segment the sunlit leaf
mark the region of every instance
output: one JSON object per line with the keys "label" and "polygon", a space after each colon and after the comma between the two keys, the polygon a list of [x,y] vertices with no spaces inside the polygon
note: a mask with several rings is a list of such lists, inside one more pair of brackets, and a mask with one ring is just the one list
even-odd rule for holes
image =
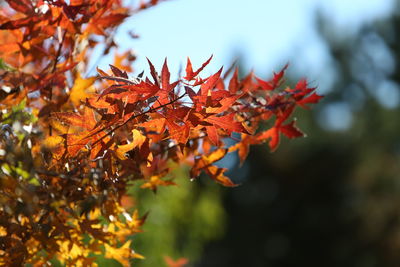
{"label": "sunlit leaf", "polygon": [[87,89],[95,82],[96,78],[92,77],[85,79],[81,77],[79,73],[78,76],[75,81],[74,85],[71,90],[70,97],[71,100],[74,105],[77,106],[81,104],[83,102],[93,94],[93,91],[91,92]]}

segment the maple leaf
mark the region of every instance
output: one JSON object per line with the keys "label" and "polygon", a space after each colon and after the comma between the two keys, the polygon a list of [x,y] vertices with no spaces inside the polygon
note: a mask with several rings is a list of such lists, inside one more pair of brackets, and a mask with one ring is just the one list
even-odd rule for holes
{"label": "maple leaf", "polygon": [[220,168],[214,165],[213,165],[206,167],[204,170],[212,179],[221,184],[228,187],[235,187],[239,185],[234,183],[233,183],[228,177],[224,175],[224,172],[228,169],[224,168]]}
{"label": "maple leaf", "polygon": [[269,139],[269,143],[268,143],[271,150],[271,151],[275,151],[277,148],[279,144],[280,139],[279,134],[279,128],[275,127],[273,127],[257,135],[257,139],[261,141]]}
{"label": "maple leaf", "polygon": [[166,119],[165,121],[167,125],[169,132],[169,138],[174,139],[180,144],[186,144],[189,137],[190,132],[190,128],[187,124],[179,125],[176,123],[170,120],[168,120]]}
{"label": "maple leaf", "polygon": [[240,165],[242,165],[248,154],[251,145],[259,144],[263,142],[263,140],[257,139],[255,136],[246,134],[241,134],[241,140],[233,146],[229,147],[228,152],[238,151],[239,161],[240,159]]}
{"label": "maple leaf", "polygon": [[306,80],[305,79],[301,79],[296,85],[294,89],[287,88],[285,91],[292,95],[296,102],[296,104],[302,107],[307,109],[309,107],[305,104],[313,104],[318,103],[322,96],[321,96],[314,92],[317,88],[309,88]]}
{"label": "maple leaf", "polygon": [[133,70],[131,66],[131,62],[135,60],[136,58],[132,51],[129,50],[125,52],[121,54],[120,54],[116,52],[114,56],[114,62],[113,66],[119,69],[123,72],[132,72]]}
{"label": "maple leaf", "polygon": [[68,255],[68,257],[75,259],[77,259],[81,257],[82,256],[87,256],[87,251],[74,242],[68,241],[59,241],[57,242],[59,245],[59,249],[61,253],[61,255]]}
{"label": "maple leaf", "polygon": [[139,126],[144,128],[147,134],[145,135],[149,138],[155,143],[159,141],[163,138],[162,134],[163,134],[166,128],[166,121],[168,120],[162,117],[162,118],[153,117],[151,120],[138,124]]}
{"label": "maple leaf", "polygon": [[123,71],[118,68],[117,67],[110,64],[109,65],[112,71],[115,76],[120,77],[127,79],[128,79],[128,75],[127,75],[126,71]]}
{"label": "maple leaf", "polygon": [[132,150],[137,147],[140,148],[146,140],[146,138],[145,136],[141,134],[141,132],[136,129],[134,129],[133,131],[132,129],[133,141],[127,144],[117,146],[116,153],[117,157],[122,160],[127,159],[126,153]]}
{"label": "maple leaf", "polygon": [[111,235],[108,233],[104,233],[101,228],[102,228],[102,225],[99,224],[100,220],[96,219],[91,220],[89,219],[83,219],[78,222],[79,226],[82,230],[84,233],[88,233],[89,234],[95,238],[104,242],[107,243],[108,237],[109,239]]}
{"label": "maple leaf", "polygon": [[243,92],[247,93],[256,90],[256,87],[253,81],[254,77],[254,73],[252,70],[250,73],[241,80],[239,86]]}
{"label": "maple leaf", "polygon": [[240,85],[238,77],[238,71],[239,71],[237,67],[236,67],[233,75],[230,80],[228,87],[230,92],[234,94],[238,91],[239,91],[240,87],[239,87]]}
{"label": "maple leaf", "polygon": [[42,146],[43,149],[41,150],[50,150],[52,153],[53,158],[54,158],[57,160],[61,160],[65,152],[65,148],[64,146],[65,142],[65,138],[64,138],[61,136],[49,136],[43,141]]}
{"label": "maple leaf", "polygon": [[203,83],[200,90],[201,94],[201,95],[206,96],[208,95],[209,91],[213,89],[216,85],[220,78],[221,73],[223,68],[221,67],[218,72],[210,76],[204,84]]}
{"label": "maple leaf", "polygon": [[95,77],[91,77],[86,79],[81,77],[79,73],[78,73],[73,87],[72,87],[70,95],[70,98],[72,102],[75,106],[79,106],[81,103],[81,101],[85,101],[85,99],[90,97],[91,95],[92,97],[93,92],[91,92],[87,89],[94,83],[96,79]]}
{"label": "maple leaf", "polygon": [[[218,100],[216,105],[211,105],[206,107],[206,112],[208,113],[212,113],[219,114],[224,112],[233,107],[233,106],[236,102],[242,95],[233,95],[229,96],[227,93],[227,97],[223,97],[222,99]],[[217,97],[216,95],[213,97]],[[225,92],[227,91],[222,91]]]}
{"label": "maple leaf", "polygon": [[219,135],[215,126],[208,126],[204,127],[206,128],[207,135],[212,143],[216,146],[219,146],[220,144],[220,139]]}
{"label": "maple leaf", "polygon": [[169,91],[170,84],[169,83],[170,77],[170,73],[167,64],[167,59],[166,57],[162,68],[161,77],[162,88],[165,90]]}
{"label": "maple leaf", "polygon": [[158,106],[161,106],[166,104],[169,103],[174,96],[172,93],[173,89],[177,86],[180,81],[179,80],[171,84],[170,83],[170,73],[167,64],[167,59],[165,59],[162,69],[161,74],[161,86],[160,90],[158,90],[157,94],[158,98],[157,102]]}
{"label": "maple leaf", "polygon": [[280,140],[280,133],[282,133],[289,138],[303,137],[304,133],[299,130],[295,125],[295,121],[293,121],[289,123],[284,125],[280,123],[279,122],[275,124],[275,126],[266,131],[260,133],[255,137],[260,141],[261,141],[269,139],[269,146],[271,150],[271,151],[275,151],[277,148],[279,144]]}
{"label": "maple leaf", "polygon": [[112,103],[113,101],[109,99],[101,98],[100,99],[98,95],[97,97],[91,97],[86,100],[86,106],[91,107],[89,108],[96,109],[99,113],[103,113],[101,111],[105,110],[105,113],[108,114],[117,114],[115,113],[119,112],[119,108],[117,105],[113,105]]}
{"label": "maple leaf", "polygon": [[204,155],[195,159],[195,162],[190,172],[190,177],[197,177],[201,171],[205,171],[212,179],[225,186],[231,187],[238,186],[232,182],[229,178],[224,175],[225,170],[227,169],[218,167],[212,164],[218,161],[224,157],[229,150],[220,148],[207,155]]}
{"label": "maple leaf", "polygon": [[136,84],[121,84],[113,85],[104,90],[97,98],[99,100],[105,96],[110,95],[109,97],[117,99],[122,99],[128,103],[135,103],[138,101],[142,101],[146,100],[155,95],[159,91],[159,87],[156,86],[150,83],[145,81],[141,81],[140,83]]}
{"label": "maple leaf", "polygon": [[229,135],[231,132],[244,133],[248,133],[244,126],[243,128],[243,126],[241,122],[235,121],[235,113],[231,113],[226,115],[221,116],[213,115],[205,118],[205,122],[206,121],[214,125],[214,127],[216,126],[228,131]]}
{"label": "maple leaf", "polygon": [[136,253],[130,248],[131,240],[126,241],[121,247],[117,248],[115,248],[111,246],[106,243],[104,244],[105,248],[105,257],[107,258],[114,259],[121,263],[124,266],[130,266],[129,260],[132,258],[144,259],[144,258],[141,254]]}
{"label": "maple leaf", "polygon": [[40,16],[37,16],[33,17],[28,17],[15,20],[11,20],[4,23],[0,25],[0,29],[5,30],[19,29],[19,28],[32,26],[33,24],[38,22],[41,21],[41,17]]}
{"label": "maple leaf", "polygon": [[194,79],[210,62],[213,56],[212,54],[209,59],[203,63],[201,67],[194,72],[192,66],[192,64],[188,56],[188,59],[187,57],[186,75],[184,78],[185,80],[190,81]]}
{"label": "maple leaf", "polygon": [[[91,109],[86,107],[84,111],[83,115],[72,113],[64,112],[60,112],[52,113],[52,117],[56,119],[69,126],[68,130],[66,134],[66,141],[67,151],[69,156],[73,157],[77,155],[79,151],[83,150],[89,144],[95,144],[99,139],[104,137],[101,132],[95,132],[98,130],[94,128],[97,124],[97,121],[95,119],[94,113]],[[93,160],[101,150],[104,144],[98,143],[90,149],[90,156]],[[93,131],[97,134],[92,135]]]}
{"label": "maple leaf", "polygon": [[275,90],[281,84],[282,80],[282,78],[286,69],[288,68],[288,64],[286,64],[279,73],[274,73],[274,74],[273,78],[269,81],[265,81],[256,77],[257,82],[258,80],[258,84],[263,90],[272,91],[270,90]]}
{"label": "maple leaf", "polygon": [[281,70],[280,72],[276,73],[275,72],[273,76],[272,82],[275,86],[279,85],[283,77],[285,72],[289,65],[290,64],[286,64]]}
{"label": "maple leaf", "polygon": [[31,1],[27,0],[6,0],[7,3],[15,10],[22,13],[29,15],[33,13],[33,7]]}
{"label": "maple leaf", "polygon": [[175,183],[170,180],[162,180],[162,175],[152,175],[142,186],[141,184],[141,188],[146,188],[150,189],[154,192],[157,192],[157,187],[160,186],[165,186],[176,185]]}
{"label": "maple leaf", "polygon": [[295,125],[296,120],[293,120],[293,121],[285,125],[280,126],[279,131],[289,138],[305,137],[303,136],[305,136],[303,132],[300,131]]}
{"label": "maple leaf", "polygon": [[115,12],[104,16],[101,16],[93,17],[88,25],[88,27],[86,31],[101,35],[106,35],[104,29],[116,26],[122,23],[129,15],[125,13],[119,13]]}
{"label": "maple leaf", "polygon": [[315,93],[312,94],[298,101],[297,100],[297,105],[298,104],[303,107],[307,107],[306,104],[309,104],[314,103],[312,104],[318,103],[321,98],[323,98],[323,96],[321,96]]}
{"label": "maple leaf", "polygon": [[158,88],[159,86],[159,80],[158,73],[156,71],[154,66],[148,58],[146,58],[150,67],[150,71],[152,78],[153,76],[154,83]]}

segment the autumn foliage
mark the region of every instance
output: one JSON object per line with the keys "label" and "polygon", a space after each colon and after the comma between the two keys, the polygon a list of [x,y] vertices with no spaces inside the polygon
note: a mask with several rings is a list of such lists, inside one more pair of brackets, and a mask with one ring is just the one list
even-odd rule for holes
{"label": "autumn foliage", "polygon": [[290,116],[297,106],[304,107],[321,99],[303,79],[293,88],[283,86],[285,67],[266,81],[256,77],[252,72],[243,78],[239,77],[237,68],[223,72],[223,68],[208,77],[203,75],[203,69],[210,63],[212,56],[197,69],[188,58],[184,77],[172,80],[166,59],[160,70],[149,61],[149,78],[142,74],[132,76],[132,62],[136,57],[128,52],[116,54],[109,70],[97,69],[98,75],[90,76],[89,58],[95,56],[94,49],[99,43],[105,45],[101,57],[118,48],[113,39],[117,26],[131,15],[158,3],[150,0],[128,10],[119,0],[36,0],[7,0],[0,8],[0,106],[1,110],[0,155],[0,264],[18,266],[24,263],[31,263],[39,266],[55,258],[66,265],[77,266],[94,265],[95,255],[100,254],[117,260],[126,267],[131,259],[144,257],[134,251],[129,237],[139,232],[145,218],[127,204],[126,188],[134,181],[142,188],[156,191],[159,186],[175,185],[170,175],[174,169],[182,165],[190,166],[190,178],[195,179],[203,172],[223,186],[236,186],[225,174],[226,169],[215,164],[229,153],[238,153],[241,163],[245,160],[251,145],[267,143],[272,151],[277,148],[281,135],[291,138],[304,136]]}

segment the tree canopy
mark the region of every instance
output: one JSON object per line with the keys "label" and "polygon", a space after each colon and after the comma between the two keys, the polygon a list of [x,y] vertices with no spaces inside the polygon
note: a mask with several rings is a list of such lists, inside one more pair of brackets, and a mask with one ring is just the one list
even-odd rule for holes
{"label": "tree canopy", "polygon": [[[183,165],[188,166],[191,179],[195,179],[203,172],[215,181],[225,186],[237,186],[224,174],[226,169],[215,164],[229,153],[238,153],[241,163],[246,159],[251,145],[267,143],[272,151],[277,148],[282,135],[291,138],[304,136],[291,116],[296,107],[306,108],[321,98],[305,80],[301,80],[292,87],[284,85],[284,76],[287,65],[268,80],[261,79],[251,73],[244,77],[239,77],[237,68],[221,69],[208,77],[201,73],[212,60],[212,56],[199,67],[194,67],[188,57],[184,76],[172,81],[166,58],[162,67],[158,69],[148,59],[149,75],[132,73],[132,64],[136,57],[129,52],[115,53],[109,70],[97,69],[98,74],[91,77],[88,64],[91,57],[107,55],[117,50],[118,45],[114,40],[116,29],[127,17],[155,5],[158,1],[143,2],[135,7],[124,7],[121,0],[50,0],[46,1],[8,0],[0,5],[0,106],[1,110],[0,151],[0,263],[6,265],[47,264],[49,260],[56,259],[63,264],[77,266],[95,265],[96,254],[113,259],[128,267],[131,258],[144,258],[135,249],[129,237],[140,232],[146,217],[132,207],[132,198],[127,193],[127,187],[136,181],[142,189],[156,191],[158,187],[174,185],[173,171]],[[100,44],[106,46],[98,56],[94,50]]]}

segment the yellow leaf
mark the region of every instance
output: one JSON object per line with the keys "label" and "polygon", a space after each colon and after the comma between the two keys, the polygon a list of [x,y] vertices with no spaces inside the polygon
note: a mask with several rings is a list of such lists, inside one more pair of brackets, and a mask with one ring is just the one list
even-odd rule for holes
{"label": "yellow leaf", "polygon": [[71,90],[70,97],[71,100],[75,106],[79,106],[80,105],[82,100],[84,100],[92,95],[93,91],[93,90],[90,89],[91,85],[95,82],[96,78],[97,77],[90,77],[86,79],[82,78],[78,72],[74,85]]}
{"label": "yellow leaf", "polygon": [[221,159],[227,154],[228,150],[229,149],[220,148],[210,153],[209,155],[205,155],[200,158],[201,159],[196,160],[195,166],[197,169],[201,169],[206,167],[216,162]]}
{"label": "yellow leaf", "polygon": [[48,136],[43,142],[43,146],[46,148],[50,149],[54,149],[61,145],[64,141],[65,139],[63,137],[59,136]]}
{"label": "yellow leaf", "polygon": [[143,256],[134,252],[130,247],[131,240],[128,240],[124,245],[119,248],[116,248],[111,246],[107,244],[105,244],[105,257],[107,258],[111,258],[116,260],[124,266],[130,266],[129,259],[134,258],[143,258]]}
{"label": "yellow leaf", "polygon": [[150,167],[153,161],[153,156],[152,152],[150,152],[147,158],[147,167]]}
{"label": "yellow leaf", "polygon": [[216,162],[224,157],[228,151],[228,149],[224,149],[220,148],[210,153],[209,155],[196,159],[195,163],[190,172],[191,177],[197,177],[203,169],[212,179],[225,186],[233,187],[234,186],[238,186],[229,179],[229,178],[224,175],[225,170],[227,169],[218,167],[212,164]]}
{"label": "yellow leaf", "polygon": [[26,41],[22,43],[22,46],[26,49],[28,50],[31,49],[31,46],[29,41]]}
{"label": "yellow leaf", "polygon": [[6,228],[2,226],[0,226],[0,236],[6,236],[7,234]]}
{"label": "yellow leaf", "polygon": [[133,130],[132,131],[133,136],[133,140],[131,143],[123,145],[118,146],[116,150],[116,154],[119,159],[123,160],[127,159],[126,154],[128,151],[132,150],[137,147],[139,147],[140,148],[144,142],[145,142],[146,138],[145,136],[141,134],[141,132],[135,129]]}
{"label": "yellow leaf", "polygon": [[221,159],[225,156],[228,151],[229,150],[220,148],[212,152],[211,154],[204,157],[203,156],[203,160],[204,160],[209,164],[213,163]]}
{"label": "yellow leaf", "polygon": [[141,259],[145,259],[146,258],[142,255],[138,253],[134,253],[133,256],[133,258]]}
{"label": "yellow leaf", "polygon": [[133,142],[131,143],[135,144],[135,147],[141,147],[141,145],[145,142],[146,138],[145,136],[141,134],[141,132],[136,129],[134,129],[133,131],[132,129],[133,138]]}
{"label": "yellow leaf", "polygon": [[148,188],[154,191],[156,191],[158,186],[163,186],[176,185],[175,183],[170,180],[161,180],[162,176],[158,175],[152,175],[149,180],[140,187],[143,188]]}
{"label": "yellow leaf", "polygon": [[53,129],[54,130],[59,133],[61,134],[65,134],[68,133],[69,127],[69,126],[62,124],[60,121],[56,120],[51,120],[50,123]]}
{"label": "yellow leaf", "polygon": [[86,257],[89,253],[89,252],[85,247],[81,246],[82,245],[71,240],[67,240],[63,241],[64,240],[60,240],[56,242],[59,246],[58,260],[59,260],[63,263],[68,260],[73,260],[77,259],[81,257]]}
{"label": "yellow leaf", "polygon": [[127,159],[126,153],[129,151],[130,151],[135,148],[135,147],[133,143],[128,143],[130,144],[120,145],[118,146],[116,150],[116,154],[119,159],[123,160]]}
{"label": "yellow leaf", "polygon": [[45,150],[50,151],[52,152],[53,158],[57,160],[61,159],[64,154],[65,150],[64,144],[65,140],[63,137],[59,136],[49,136],[43,141],[42,145],[42,149],[44,148]]}

